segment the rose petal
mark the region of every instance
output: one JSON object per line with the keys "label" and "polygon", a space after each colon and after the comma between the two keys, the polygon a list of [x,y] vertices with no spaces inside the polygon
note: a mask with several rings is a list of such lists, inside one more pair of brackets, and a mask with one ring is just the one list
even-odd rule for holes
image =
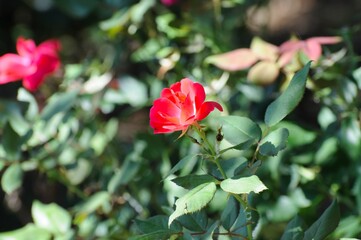
{"label": "rose petal", "polygon": [[24,39],[23,37],[19,37],[17,40],[17,46],[16,44],[17,52],[18,52],[20,56],[32,57],[36,50],[36,46],[34,41],[30,39],[28,40]]}
{"label": "rose petal", "polygon": [[213,101],[207,101],[209,102],[204,102],[199,110],[199,112],[197,114],[196,119],[199,121],[203,120],[206,117],[216,108],[220,111],[224,111],[223,110],[222,106],[218,103]]}
{"label": "rose petal", "polygon": [[10,82],[20,80],[25,76],[31,74],[35,72],[36,68],[35,66],[31,65],[31,61],[29,58],[20,56],[15,54],[6,54],[0,57],[0,84],[4,84]]}

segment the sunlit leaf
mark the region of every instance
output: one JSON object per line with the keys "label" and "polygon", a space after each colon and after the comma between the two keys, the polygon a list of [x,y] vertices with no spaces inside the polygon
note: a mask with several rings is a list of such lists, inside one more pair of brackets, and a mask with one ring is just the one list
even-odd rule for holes
{"label": "sunlit leaf", "polygon": [[268,61],[261,61],[252,66],[248,73],[247,78],[250,82],[255,84],[262,85],[267,85],[271,84],[276,81],[280,71],[279,67],[276,63]]}
{"label": "sunlit leaf", "polygon": [[31,223],[30,223],[25,226],[21,228],[12,231],[0,233],[0,239],[5,240],[29,240],[30,238],[38,240],[50,240],[51,238],[51,233],[46,230]]}
{"label": "sunlit leaf", "polygon": [[255,175],[253,175],[249,177],[244,177],[237,179],[226,179],[222,181],[220,185],[223,190],[230,193],[239,194],[248,194],[251,192],[259,193],[260,192],[267,189],[267,188],[260,179]]}
{"label": "sunlit leaf", "polygon": [[32,216],[36,225],[41,228],[45,229],[54,234],[63,234],[67,233],[70,229],[71,225],[71,217],[69,213],[64,209],[54,203],[48,204],[43,204],[39,201],[35,201],[32,206],[31,213],[32,211]]}
{"label": "sunlit leaf", "polygon": [[200,185],[186,193],[185,195],[180,198],[175,202],[176,208],[169,218],[168,226],[169,224],[170,226],[172,222],[177,218],[185,214],[192,213],[200,210],[204,207],[212,200],[214,195],[216,191],[216,184],[212,182],[210,183],[205,183]]}
{"label": "sunlit leaf", "polygon": [[1,179],[1,185],[3,190],[8,194],[12,193],[12,192],[20,187],[22,183],[23,177],[23,171],[19,163],[14,163],[5,170]]}
{"label": "sunlit leaf", "polygon": [[23,88],[20,88],[18,91],[17,99],[20,101],[26,102],[29,104],[26,113],[26,117],[29,119],[34,119],[37,115],[39,111],[37,102],[33,95],[27,91]]}
{"label": "sunlit leaf", "polygon": [[254,37],[252,40],[250,47],[250,48],[255,55],[259,58],[265,60],[269,60],[273,62],[278,58],[278,47],[265,41],[258,37]]}

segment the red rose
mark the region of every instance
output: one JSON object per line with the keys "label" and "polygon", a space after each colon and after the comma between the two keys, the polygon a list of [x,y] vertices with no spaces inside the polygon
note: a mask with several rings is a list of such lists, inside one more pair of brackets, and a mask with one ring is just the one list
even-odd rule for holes
{"label": "red rose", "polygon": [[31,91],[35,91],[44,80],[46,76],[56,71],[60,65],[60,61],[57,53],[60,48],[60,43],[55,40],[49,40],[42,43],[38,46],[36,46],[33,40],[26,40],[20,36],[17,41],[17,50],[18,54],[8,53],[0,57],[0,84],[2,84],[23,79],[23,86]]}
{"label": "red rose", "polygon": [[185,78],[174,84],[169,88],[162,89],[161,97],[155,100],[150,111],[150,125],[153,129],[155,134],[172,132],[177,131],[183,131],[184,134],[188,128],[188,127],[200,121],[206,117],[216,108],[221,111],[223,111],[222,107],[219,103],[211,101],[204,102],[206,97],[204,88],[200,83],[192,82],[189,78]]}

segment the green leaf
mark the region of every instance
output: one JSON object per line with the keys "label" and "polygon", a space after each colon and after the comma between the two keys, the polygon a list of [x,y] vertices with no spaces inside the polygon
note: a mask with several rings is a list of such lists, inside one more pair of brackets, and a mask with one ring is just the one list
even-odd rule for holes
{"label": "green leaf", "polygon": [[21,146],[22,144],[20,136],[16,133],[9,123],[7,123],[4,127],[3,131],[2,142],[3,147],[6,154],[7,161],[8,160],[18,160],[20,157]]}
{"label": "green leaf", "polygon": [[33,120],[38,114],[39,110],[37,102],[33,95],[29,92],[24,89],[25,88],[19,88],[17,98],[19,101],[26,102],[29,104],[27,109],[26,114],[27,119]]}
{"label": "green leaf", "polygon": [[266,111],[265,118],[265,122],[268,126],[272,126],[278,123],[292,111],[298,104],[301,100],[303,96],[305,89],[307,77],[309,70],[311,62],[309,62],[305,67],[295,74],[286,90],[282,93],[280,97],[279,97],[268,106]]}
{"label": "green leaf", "polygon": [[123,165],[119,171],[118,169],[110,180],[108,184],[107,190],[111,193],[115,193],[117,189],[121,186],[126,184],[134,178],[138,171],[141,164],[132,160],[128,158]]}
{"label": "green leaf", "polygon": [[169,219],[168,225],[170,226],[173,221],[180,216],[197,211],[201,210],[204,207],[211,201],[216,191],[216,184],[213,182],[209,183],[206,183],[202,184],[191,190],[175,202],[176,208],[176,209],[171,215]]}
{"label": "green leaf", "polygon": [[256,175],[253,175],[249,177],[244,177],[237,179],[225,179],[225,180],[221,182],[220,186],[224,191],[236,194],[248,194],[251,192],[259,193],[260,192],[267,189],[267,188],[262,182]]}
{"label": "green leaf", "polygon": [[147,89],[146,85],[142,82],[130,76],[125,75],[127,76],[123,76],[118,80],[120,88],[120,92],[124,97],[125,101],[134,107],[139,107],[144,105],[148,100],[148,96]]}
{"label": "green leaf", "polygon": [[54,94],[49,100],[49,103],[46,105],[41,114],[41,118],[45,121],[46,121],[50,120],[53,116],[60,112],[65,112],[71,108],[75,101],[77,96],[77,91],[70,91],[72,92],[58,93]]}
{"label": "green leaf", "polygon": [[253,143],[261,139],[262,132],[259,126],[249,118],[236,116],[224,116],[219,118],[222,123],[222,129],[225,139],[232,144],[237,145],[250,141]]}
{"label": "green leaf", "polygon": [[27,122],[26,121],[23,116],[19,105],[17,104],[9,103],[7,106],[7,112],[9,123],[14,131],[20,136],[22,136],[26,134],[29,131],[30,127],[29,123]]}
{"label": "green leaf", "polygon": [[106,209],[111,197],[109,193],[104,191],[100,191],[89,197],[85,203],[77,209],[80,215],[81,214],[88,214],[92,213],[98,209],[101,208],[104,210]]}
{"label": "green leaf", "polygon": [[352,74],[358,85],[358,88],[361,89],[361,67],[360,67],[355,70],[354,71]]}
{"label": "green leaf", "polygon": [[289,134],[288,130],[285,128],[281,128],[274,131],[272,132],[263,139],[260,146],[259,153],[264,156],[277,156],[278,152],[281,151],[286,148],[287,142],[287,141]]}
{"label": "green leaf", "polygon": [[226,205],[226,207],[223,211],[221,215],[221,221],[222,225],[226,230],[230,230],[237,218],[239,213],[239,205],[233,196],[230,196],[228,201]]}
{"label": "green leaf", "polygon": [[119,186],[127,184],[130,181],[135,177],[141,165],[141,161],[143,160],[142,153],[146,147],[146,143],[143,141],[137,141],[134,145],[134,149],[132,153],[128,154],[120,170],[117,170],[109,182],[108,186],[108,190],[110,193],[114,193],[117,189]]}
{"label": "green leaf", "polygon": [[20,187],[22,183],[23,175],[23,171],[19,163],[15,163],[6,169],[2,177],[1,182],[2,189],[8,194],[12,193],[12,192]]}
{"label": "green leaf", "polygon": [[342,218],[339,225],[333,235],[331,236],[335,239],[339,239],[337,238],[343,237],[360,236],[361,232],[361,227],[360,229],[361,223],[361,219],[359,215],[353,215],[346,217]]}
{"label": "green leaf", "polygon": [[194,154],[196,155],[188,155],[180,160],[169,172],[163,179],[163,180],[165,179],[176,172],[180,170],[184,167],[189,164],[190,161],[194,161],[194,158],[198,155]]}
{"label": "green leaf", "polygon": [[208,220],[207,215],[205,211],[202,210],[191,214],[184,215],[178,218],[178,219],[173,223],[178,222],[185,228],[192,231],[201,231],[199,232],[205,231],[207,230]]}
{"label": "green leaf", "polygon": [[42,240],[48,240],[52,239],[50,233],[46,230],[38,227],[31,223],[23,227],[12,231],[0,233],[0,239],[3,240],[27,240],[31,239]]}
{"label": "green leaf", "polygon": [[171,239],[170,237],[174,234],[168,230],[159,230],[154,232],[145,234],[139,236],[131,237],[130,240],[148,240],[165,239]]}
{"label": "green leaf", "polygon": [[177,184],[177,185],[187,189],[191,189],[199,185],[205,183],[214,182],[218,181],[213,177],[209,175],[205,174],[203,175],[189,175],[182,177],[178,177],[171,180],[172,181]]}
{"label": "green leaf", "polygon": [[298,216],[297,216],[291,220],[287,225],[285,230],[282,236],[281,240],[302,240],[304,235],[302,226],[303,224],[303,223],[302,219]]}
{"label": "green leaf", "polygon": [[319,166],[320,166],[327,163],[331,160],[333,159],[333,157],[337,151],[338,147],[338,141],[336,137],[332,137],[324,140],[318,147],[318,149],[315,155],[315,163]]}
{"label": "green leaf", "polygon": [[311,240],[309,239],[317,240],[321,240],[325,239],[328,235],[334,231],[338,225],[340,220],[340,212],[338,204],[336,200],[334,200],[331,205],[330,205],[316,222],[315,222],[305,231],[304,240]]}
{"label": "green leaf", "polygon": [[43,204],[38,201],[34,201],[32,206],[31,213],[32,211],[32,216],[36,225],[41,228],[45,229],[54,234],[63,234],[67,233],[70,229],[71,225],[71,217],[69,213],[58,205],[54,203],[48,204]]}
{"label": "green leaf", "polygon": [[168,225],[169,216],[159,215],[150,218],[146,220],[141,220],[135,219],[135,223],[138,229],[143,233],[150,233],[164,230],[165,232],[169,232],[169,234],[182,231],[182,227],[178,222],[174,222],[169,228]]}

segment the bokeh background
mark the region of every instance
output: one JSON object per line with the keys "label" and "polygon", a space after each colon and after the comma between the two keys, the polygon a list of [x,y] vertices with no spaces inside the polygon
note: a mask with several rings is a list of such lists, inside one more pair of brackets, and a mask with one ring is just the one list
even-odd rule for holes
{"label": "bokeh background", "polygon": [[[0,85],[0,134],[1,144],[0,155],[2,183],[0,194],[0,233],[19,229],[34,221],[31,208],[36,200],[46,204],[55,203],[66,211],[71,223],[66,229],[68,239],[127,239],[138,232],[132,221],[164,213],[164,206],[171,206],[180,189],[169,181],[161,181],[182,157],[199,150],[187,139],[177,140],[178,134],[153,135],[148,123],[148,112],[153,100],[158,97],[161,89],[185,77],[189,77],[206,85],[211,98],[221,102],[227,113],[249,117],[258,122],[262,122],[266,107],[282,89],[284,76],[280,75],[275,82],[267,85],[257,85],[247,80],[247,69],[230,73],[205,62],[207,57],[240,48],[248,48],[255,35],[277,46],[294,36],[301,39],[318,36],[341,36],[342,43],[324,47],[323,60],[331,59],[332,64],[321,64],[311,70],[311,82],[301,103],[284,123],[291,133],[287,149],[276,157],[265,160],[260,175],[269,189],[256,201],[262,223],[258,239],[278,239],[289,220],[298,214],[302,216],[308,225],[318,218],[334,198],[338,198],[341,206],[341,223],[330,239],[342,237],[361,237],[361,171],[360,94],[361,77],[358,70],[361,52],[361,2],[357,0],[214,0],[210,1],[180,0],[169,6],[157,0],[0,0],[0,55],[16,51],[16,39],[20,36],[33,39],[38,43],[50,39],[59,39],[62,45],[61,53],[62,69],[46,80],[37,92],[20,94],[21,82]],[[213,202],[208,213],[212,216],[218,216],[225,202]],[[200,163],[181,169],[180,176],[203,168]],[[20,165],[21,170],[5,173],[14,164]],[[30,105],[39,110],[29,114]],[[236,158],[242,154],[235,152],[231,157]],[[15,119],[9,109],[15,109]]]}

